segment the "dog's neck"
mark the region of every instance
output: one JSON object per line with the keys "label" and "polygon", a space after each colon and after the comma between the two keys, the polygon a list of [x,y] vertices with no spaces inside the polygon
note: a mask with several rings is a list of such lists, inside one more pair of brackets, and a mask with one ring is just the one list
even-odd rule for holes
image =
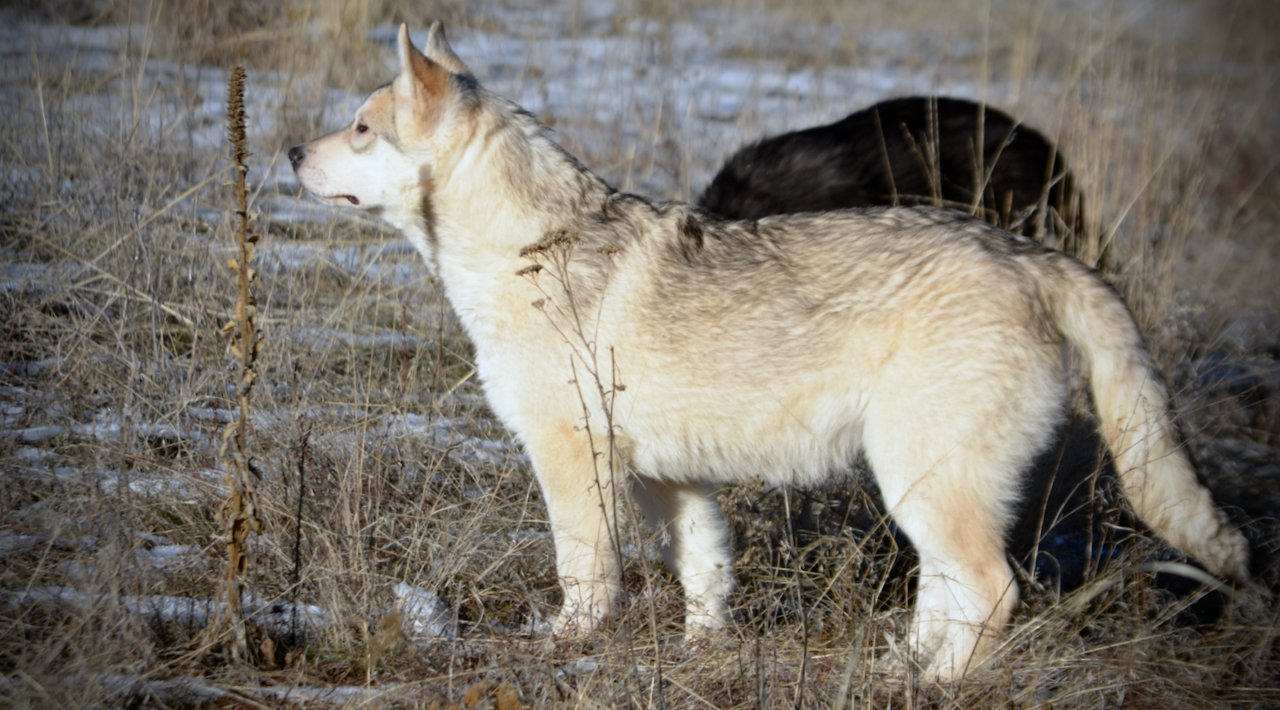
{"label": "dog's neck", "polygon": [[429,200],[432,213],[431,225],[437,233],[441,260],[462,259],[476,269],[509,271],[510,264],[521,262],[520,250],[557,230],[569,229],[585,215],[596,212],[614,190],[546,136],[546,130],[534,118],[509,102],[496,103],[476,112],[471,134],[453,162],[440,167],[448,174],[434,184]]}
{"label": "dog's neck", "polygon": [[540,294],[520,272],[534,262],[521,251],[559,231],[571,231],[586,218],[599,213],[614,190],[553,142],[534,118],[506,101],[494,100],[472,114],[467,135],[458,136],[458,148],[433,166],[434,175],[422,181],[421,215],[401,215],[394,223],[422,252],[440,279],[452,306],[480,350],[497,328],[510,328],[523,312]]}

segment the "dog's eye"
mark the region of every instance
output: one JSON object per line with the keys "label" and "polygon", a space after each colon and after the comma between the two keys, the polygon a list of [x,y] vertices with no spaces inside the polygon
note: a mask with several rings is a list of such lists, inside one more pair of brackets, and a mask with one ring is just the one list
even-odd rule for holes
{"label": "dog's eye", "polygon": [[368,126],[362,123],[358,123],[355,127],[355,131],[359,134],[365,134],[368,130]]}

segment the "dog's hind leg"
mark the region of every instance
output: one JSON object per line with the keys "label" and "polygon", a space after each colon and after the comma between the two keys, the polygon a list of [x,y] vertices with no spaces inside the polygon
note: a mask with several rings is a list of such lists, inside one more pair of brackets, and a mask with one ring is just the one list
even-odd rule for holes
{"label": "dog's hind leg", "polygon": [[908,643],[929,677],[944,680],[959,677],[986,657],[992,642],[1009,619],[1017,601],[1018,590],[1006,559],[999,523],[1000,513],[958,486],[937,486],[926,492],[902,491],[891,485],[881,487],[894,520],[912,542],[919,556],[918,584]]}
{"label": "dog's hind leg", "polygon": [[1026,360],[1004,374],[1005,382],[984,381],[976,377],[933,378],[928,386],[891,390],[895,396],[879,397],[869,408],[864,440],[866,453],[890,515],[911,541],[919,556],[918,587],[908,643],[930,677],[943,680],[957,678],[984,660],[1016,606],[1018,591],[1006,558],[1004,538],[1022,474],[1052,431],[1060,410],[1061,399],[1049,386],[1056,372],[1047,358],[1038,365]]}
{"label": "dog's hind leg", "polygon": [[611,472],[595,454],[587,435],[567,423],[526,434],[526,442],[548,511],[555,545],[557,573],[564,595],[563,605],[553,627],[553,634],[560,636],[579,635],[595,629],[610,616],[620,585],[620,569],[617,550],[616,524],[617,490],[623,474]]}
{"label": "dog's hind leg", "polygon": [[733,584],[727,526],[711,485],[700,483],[679,483],[635,476],[631,487],[633,496],[649,522],[657,531],[665,562],[679,578],[686,598],[686,637],[692,637],[721,627],[728,621],[728,600]]}

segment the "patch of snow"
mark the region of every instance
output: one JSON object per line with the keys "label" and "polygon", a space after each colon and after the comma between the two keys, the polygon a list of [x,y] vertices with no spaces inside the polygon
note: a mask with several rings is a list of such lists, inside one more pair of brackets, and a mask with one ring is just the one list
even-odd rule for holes
{"label": "patch of snow", "polygon": [[[223,495],[222,484],[225,475],[213,469],[193,471],[188,474],[130,472],[126,477],[111,469],[95,471],[75,466],[51,466],[40,460],[33,459],[23,468],[6,471],[10,475],[35,479],[50,479],[71,484],[96,486],[105,494],[119,494],[125,490],[145,498],[163,497],[177,501],[199,501],[208,496]],[[62,460],[55,455],[51,460]],[[0,431],[0,437],[6,432]]]}
{"label": "patch of snow", "polygon": [[109,471],[98,474],[98,484],[104,494],[118,494],[122,492],[122,487],[126,487],[129,492],[145,498],[164,498],[176,500],[194,500],[199,498],[196,480],[167,474],[148,474],[133,472],[125,477],[114,471]]}
{"label": "patch of snow", "polygon": [[557,676],[562,678],[566,675],[578,675],[594,673],[599,669],[600,664],[597,658],[593,656],[585,656],[577,659],[557,670]]}
{"label": "patch of snow", "polygon": [[46,545],[55,549],[64,551],[93,550],[97,544],[96,538],[89,536],[74,537],[54,536],[35,534],[23,534],[3,529],[0,533],[0,555],[13,554],[22,552]]}
{"label": "patch of snow", "polygon": [[68,427],[57,425],[45,425],[18,429],[8,429],[0,430],[0,438],[14,439],[28,444],[44,442],[65,435],[68,431]]}
{"label": "patch of snow", "polygon": [[342,330],[322,328],[303,328],[291,332],[295,338],[314,350],[326,350],[338,347],[355,347],[362,348],[389,347],[397,349],[418,350],[433,347],[432,341],[410,333],[384,330],[371,333],[358,333]]}
{"label": "patch of snow", "polygon": [[173,544],[168,537],[144,531],[134,531],[134,537],[146,543],[158,546],[167,546]]}
{"label": "patch of snow", "polygon": [[[222,601],[170,595],[130,595],[118,596],[85,592],[72,587],[49,586],[17,590],[0,590],[0,597],[8,609],[13,610],[33,606],[55,609],[62,607],[91,607],[97,605],[108,605],[156,622],[198,628],[207,625],[214,615],[222,612],[225,606]],[[313,605],[262,601],[251,595],[246,595],[244,606],[246,618],[277,633],[290,633],[296,621],[304,630],[313,631],[333,625],[333,617],[326,609]]]}
{"label": "patch of snow", "polygon": [[[583,656],[560,666],[555,671],[556,678],[563,680],[570,677],[582,676],[593,674],[602,668],[602,662],[597,656]],[[639,674],[645,674],[649,672],[649,667],[644,664],[637,664],[633,669]]]}
{"label": "patch of snow", "polygon": [[484,465],[499,465],[512,462],[528,463],[527,455],[515,441],[509,438],[492,439],[471,435],[465,432],[475,427],[476,422],[462,423],[446,418],[409,413],[387,417],[382,421],[388,434],[395,436],[413,435],[424,436],[433,446],[447,450],[451,456],[463,462]]}
{"label": "patch of snow", "polygon": [[140,560],[153,567],[160,568],[166,568],[178,565],[191,558],[196,558],[200,556],[200,549],[193,546],[177,544],[164,544],[139,550]]}
{"label": "patch of snow", "polygon": [[543,530],[521,529],[523,530],[508,531],[505,535],[505,539],[520,544],[545,541],[553,541],[553,536],[551,532]]}
{"label": "patch of snow", "polygon": [[457,630],[455,616],[449,606],[437,595],[427,590],[401,581],[394,586],[393,592],[403,615],[404,632],[411,638],[456,638]]}
{"label": "patch of snow", "polygon": [[300,242],[265,243],[258,251],[259,267],[278,274],[319,266],[329,266],[356,279],[374,282],[382,286],[404,286],[422,283],[429,275],[417,252],[407,240],[397,238],[360,245],[344,245],[336,246],[319,243]]}
{"label": "patch of snow", "polygon": [[8,530],[0,530],[0,556],[28,550],[34,548],[47,542],[48,538],[40,535],[29,535],[16,533]]}
{"label": "patch of snow", "polygon": [[31,378],[38,377],[55,368],[62,362],[58,358],[47,358],[39,360],[23,362],[14,362],[8,361],[0,362],[0,374],[23,378]]}
{"label": "patch of snow", "polygon": [[[376,707],[399,694],[400,690],[397,686],[380,684],[376,686],[335,686],[329,687],[307,686],[270,686],[246,689],[248,693],[259,697],[270,698],[284,702],[295,701],[332,704],[344,707]],[[411,695],[403,700],[412,705],[421,698],[416,695]]]}
{"label": "patch of snow", "polygon": [[128,431],[129,435],[164,442],[186,442],[198,448],[212,449],[214,442],[202,432],[159,423],[143,422],[130,423],[126,426],[119,421],[118,415],[100,412],[92,423],[68,425],[46,425],[15,429],[0,429],[0,438],[16,439],[25,443],[41,443],[60,437],[70,435],[105,441],[118,441]]}
{"label": "patch of snow", "polygon": [[176,428],[166,425],[154,425],[146,424],[128,425],[109,415],[100,415],[94,423],[74,425],[69,429],[74,433],[85,437],[108,441],[115,441],[121,439],[126,429],[134,430],[143,436],[151,435],[160,438],[178,439],[183,438]]}
{"label": "patch of snow", "polygon": [[12,452],[12,456],[17,460],[32,464],[46,464],[61,458],[55,453],[46,449],[31,447],[19,447]]}
{"label": "patch of snow", "polygon": [[237,694],[210,684],[206,681],[193,678],[160,679],[133,675],[113,674],[98,674],[95,679],[106,697],[120,702],[145,698],[148,703],[185,706],[190,705],[206,706],[225,699],[234,704],[241,702]]}
{"label": "patch of snow", "polygon": [[43,291],[61,287],[64,283],[80,273],[81,269],[76,264],[66,263],[53,264],[47,263],[12,262],[0,265],[0,293],[30,291],[30,290]]}

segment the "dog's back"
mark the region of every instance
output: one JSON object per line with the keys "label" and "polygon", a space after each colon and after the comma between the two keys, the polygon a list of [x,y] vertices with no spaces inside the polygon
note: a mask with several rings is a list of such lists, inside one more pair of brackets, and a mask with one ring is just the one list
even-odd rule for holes
{"label": "dog's back", "polygon": [[[1083,226],[1082,200],[1056,147],[1042,134],[994,108],[959,99],[910,96],[882,102],[835,123],[768,138],[744,148],[729,159],[697,202],[703,210],[731,219],[757,219],[766,215],[818,211],[873,205],[942,205],[975,212],[985,220],[1085,258],[1078,235]],[[980,158],[974,146],[982,145]]]}

